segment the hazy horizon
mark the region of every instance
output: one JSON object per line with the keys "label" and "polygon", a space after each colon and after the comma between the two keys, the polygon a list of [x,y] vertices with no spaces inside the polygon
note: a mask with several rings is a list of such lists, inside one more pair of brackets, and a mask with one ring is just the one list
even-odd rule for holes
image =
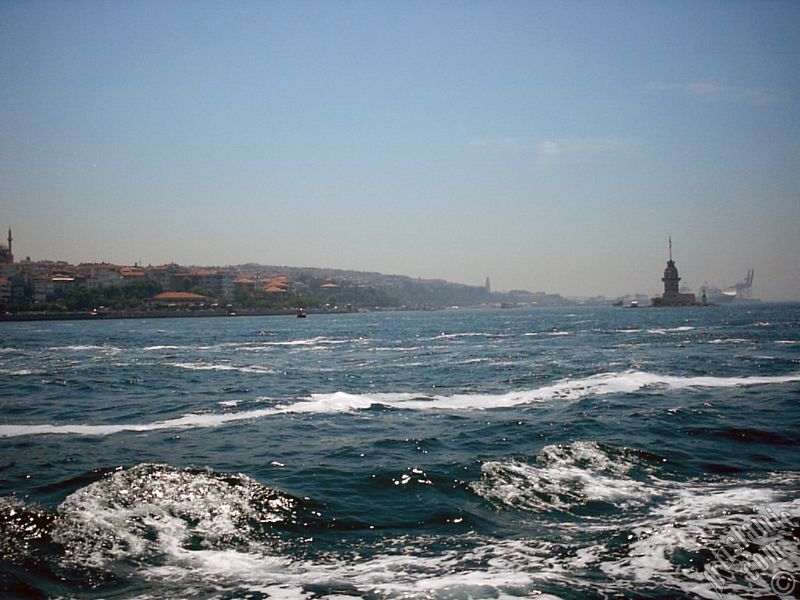
{"label": "hazy horizon", "polygon": [[357,2],[126,3],[10,1],[0,4],[0,229],[13,228],[15,257],[90,262],[215,265],[254,263],[373,271],[481,285],[488,275],[495,290],[520,288],[579,296],[659,292],[671,234],[682,281],[697,291],[704,282],[732,285],[755,268],[754,295],[766,300],[800,300],[800,70],[800,4],[791,2],[558,3],[500,2],[383,3]]}

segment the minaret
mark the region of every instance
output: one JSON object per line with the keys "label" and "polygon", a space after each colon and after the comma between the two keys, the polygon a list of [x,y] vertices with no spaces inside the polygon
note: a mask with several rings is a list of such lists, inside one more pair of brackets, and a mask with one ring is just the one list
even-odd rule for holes
{"label": "minaret", "polygon": [[11,260],[12,264],[13,263],[13,259],[12,240],[12,236],[11,227],[9,227],[8,234],[8,250]]}

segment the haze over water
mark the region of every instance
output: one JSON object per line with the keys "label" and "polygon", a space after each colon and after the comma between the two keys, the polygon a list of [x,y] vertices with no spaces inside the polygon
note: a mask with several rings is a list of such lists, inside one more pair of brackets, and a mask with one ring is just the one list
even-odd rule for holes
{"label": "haze over water", "polygon": [[481,285],[489,275],[496,290],[526,289],[581,296],[658,292],[670,233],[683,282],[698,292],[704,282],[732,285],[755,269],[754,294],[766,300],[800,300],[800,201],[800,134],[799,101],[800,7],[796,2],[573,3],[539,2],[382,3],[366,2],[112,3],[6,2],[0,8],[0,227],[13,226],[18,258],[153,264],[222,265],[252,262],[376,271]]}

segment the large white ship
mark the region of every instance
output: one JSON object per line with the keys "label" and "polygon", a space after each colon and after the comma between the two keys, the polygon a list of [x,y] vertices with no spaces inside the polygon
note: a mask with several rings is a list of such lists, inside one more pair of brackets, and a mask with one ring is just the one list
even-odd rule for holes
{"label": "large white ship", "polygon": [[760,302],[760,299],[752,297],[752,286],[754,273],[754,269],[749,269],[743,281],[731,286],[725,288],[724,290],[706,282],[703,287],[709,302],[718,304],[733,303],[753,303]]}

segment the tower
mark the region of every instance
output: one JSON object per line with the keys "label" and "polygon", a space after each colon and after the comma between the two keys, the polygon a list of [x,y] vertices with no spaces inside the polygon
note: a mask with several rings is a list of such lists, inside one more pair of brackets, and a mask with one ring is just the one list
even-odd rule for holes
{"label": "tower", "polygon": [[0,242],[0,264],[9,264],[13,263],[12,242],[12,236],[11,229],[9,226],[7,242],[8,240],[8,246],[6,247]]}
{"label": "tower", "polygon": [[664,292],[662,296],[657,296],[651,299],[652,306],[699,306],[694,293],[680,293],[679,288],[680,277],[676,266],[672,256],[672,244],[670,235],[669,240],[669,256],[662,280],[664,284]]}
{"label": "tower", "polygon": [[664,283],[664,297],[677,296],[679,293],[679,285],[680,279],[677,268],[672,258],[672,248],[671,235],[669,238],[669,259],[662,278],[662,282]]}

